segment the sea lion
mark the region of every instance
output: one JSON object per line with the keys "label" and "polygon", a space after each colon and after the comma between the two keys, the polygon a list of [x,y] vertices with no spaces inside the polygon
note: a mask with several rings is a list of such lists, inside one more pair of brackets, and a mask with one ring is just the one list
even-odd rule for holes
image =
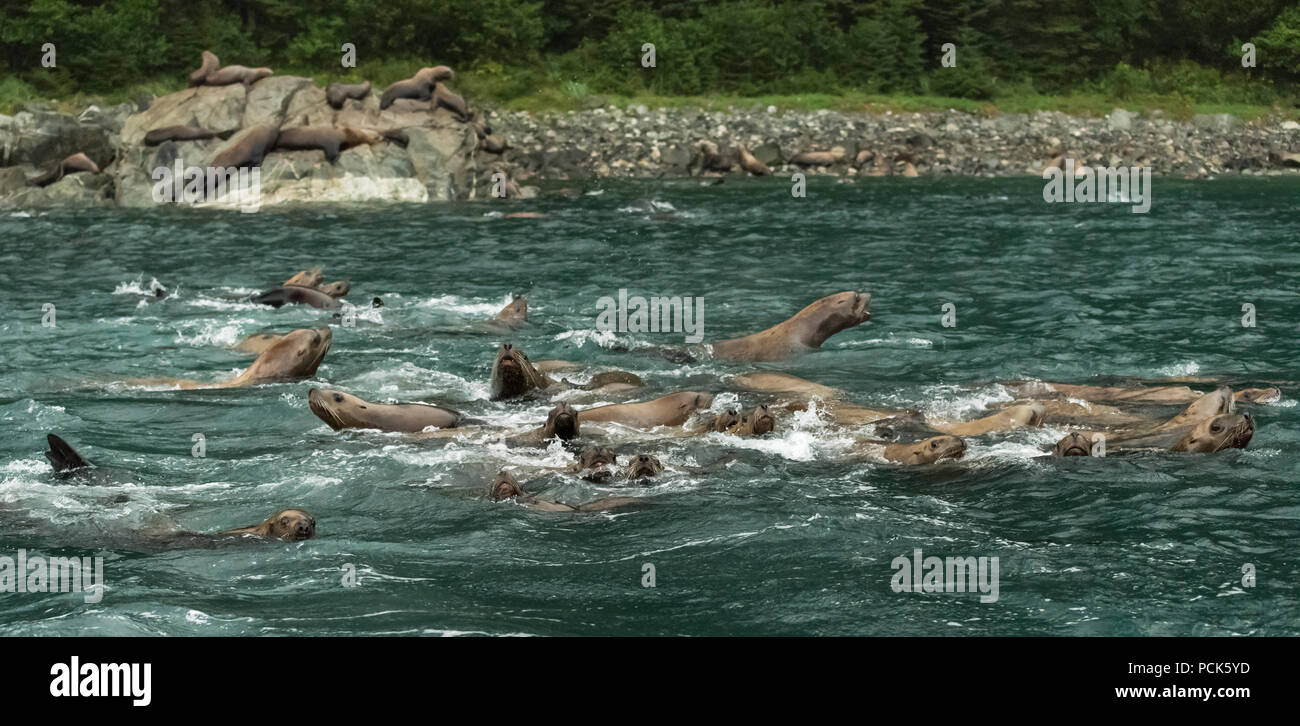
{"label": "sea lion", "polygon": [[209,166],[216,168],[238,168],[248,166],[260,166],[265,156],[274,146],[279,135],[278,123],[271,122],[262,124],[252,128],[234,143],[223,150],[214,158]]}
{"label": "sea lion", "polygon": [[74,480],[79,483],[99,485],[112,483],[113,477],[112,473],[96,466],[84,458],[69,443],[51,432],[47,437],[48,450],[44,454],[58,477],[63,480]]}
{"label": "sea lion", "polygon": [[324,276],[321,267],[316,267],[309,270],[300,271],[284,282],[283,285],[288,286],[292,286],[319,287],[324,281]]}
{"label": "sea lion", "polygon": [[336,110],[340,110],[347,99],[361,99],[368,95],[371,89],[371,84],[368,80],[360,84],[347,84],[336,82],[330,84],[326,89],[326,96],[328,104]]}
{"label": "sea lion", "polygon": [[647,402],[618,404],[614,404],[585,409],[578,412],[578,418],[585,422],[614,422],[637,428],[651,428],[659,426],[681,426],[695,410],[712,406],[713,394],[690,391],[686,391],[667,395]]}
{"label": "sea lion", "polygon": [[1038,402],[1015,405],[998,412],[970,422],[950,423],[934,423],[930,424],[935,430],[959,436],[976,436],[995,431],[1009,430],[1022,427],[1034,427],[1042,425],[1046,408]]}
{"label": "sea lion", "polygon": [[447,108],[457,115],[459,119],[463,121],[468,119],[470,115],[467,104],[462,96],[453,92],[442,83],[438,82],[434,85],[433,98],[435,108],[440,106]]}
{"label": "sea lion", "polygon": [[382,136],[375,132],[357,129],[349,126],[327,127],[300,126],[281,130],[274,144],[274,150],[322,150],[327,161],[334,163],[342,151],[358,146],[378,143],[383,140]]}
{"label": "sea lion", "polygon": [[563,441],[570,441],[577,438],[580,434],[580,418],[578,412],[569,404],[565,402],[559,402],[548,413],[546,422],[540,427],[524,434],[506,439],[508,445],[529,445],[542,443],[557,438]]}
{"label": "sea lion", "polygon": [[633,456],[631,460],[621,472],[623,478],[630,482],[643,483],[647,480],[657,476],[664,471],[664,466],[657,458],[652,455],[642,453]]}
{"label": "sea lion", "polygon": [[1255,428],[1253,421],[1249,414],[1228,413],[1216,415],[1202,421],[1176,443],[1171,450],[1177,452],[1214,453],[1229,448],[1245,448],[1253,436]]}
{"label": "sea lion", "polygon": [[476,423],[454,410],[421,403],[399,404],[380,404],[367,401],[356,396],[339,391],[311,388],[308,392],[309,407],[315,415],[336,431],[344,429],[377,429],[382,431],[410,433],[419,432],[429,427],[450,428]]}
{"label": "sea lion", "polygon": [[510,500],[534,510],[553,512],[579,512],[604,511],[630,505],[644,503],[644,499],[625,497],[614,497],[598,499],[581,505],[569,505],[528,493],[511,473],[503,470],[499,473],[489,488],[489,500],[496,502]]}
{"label": "sea lion", "polygon": [[201,56],[202,59],[200,67],[189,75],[188,83],[189,87],[195,87],[204,85],[205,79],[219,68],[220,64],[218,57],[208,50],[203,50]]}
{"label": "sea lion", "polygon": [[[1038,381],[1003,381],[1002,384],[1021,396],[1042,396],[1054,394],[1094,402],[1118,402],[1164,404],[1182,404],[1192,402],[1206,394],[1186,386],[1105,386],[1079,385]],[[1274,387],[1244,389],[1233,394],[1237,402],[1252,403],[1270,403],[1280,399],[1281,391]]]}
{"label": "sea lion", "polygon": [[289,541],[301,541],[314,538],[316,530],[316,522],[310,514],[300,509],[288,509],[278,512],[259,524],[218,532],[221,536],[248,535],[264,538],[271,538]]}
{"label": "sea lion", "polygon": [[167,141],[191,141],[218,138],[226,141],[239,129],[233,129],[222,131],[213,131],[193,126],[169,126],[149,131],[144,138],[144,143],[148,146],[156,146]]}
{"label": "sea lion", "polygon": [[432,97],[434,86],[440,81],[454,77],[454,72],[448,66],[437,66],[430,68],[422,68],[413,76],[409,79],[397,82],[387,87],[381,97],[380,106],[381,110],[387,109],[396,100],[400,98],[409,98],[422,101],[429,101]]}
{"label": "sea lion", "polygon": [[308,378],[314,375],[332,343],[332,331],[328,326],[314,329],[297,329],[283,336],[259,355],[248,368],[235,378],[213,383],[181,379],[156,378],[127,380],[127,383],[139,385],[172,385],[184,390],[204,388],[221,388],[247,386],[269,383],[293,381]]}
{"label": "sea lion", "polygon": [[240,65],[229,65],[210,73],[204,77],[202,85],[211,86],[222,86],[240,83],[244,85],[246,89],[260,80],[273,75],[273,71],[265,67],[252,68]]}
{"label": "sea lion", "polygon": [[247,337],[234,346],[233,350],[244,353],[259,355],[284,337],[282,334],[258,333]]}
{"label": "sea lion", "polygon": [[1230,413],[1234,402],[1232,390],[1226,385],[1212,392],[1203,395],[1191,403],[1180,413],[1166,422],[1138,430],[1126,430],[1108,436],[1107,444],[1112,448],[1147,448],[1168,449],[1204,421],[1219,415]]}
{"label": "sea lion", "polygon": [[251,297],[249,302],[268,305],[278,308],[286,304],[304,304],[323,309],[337,309],[342,307],[340,302],[330,295],[315,288],[293,285],[287,285]]}
{"label": "sea lion", "polygon": [[701,433],[716,432],[720,433],[725,432],[739,425],[741,421],[741,417],[740,412],[736,409],[727,409],[722,412],[708,417],[702,421],[703,426],[700,430]]}
{"label": "sea lion", "polygon": [[760,161],[743,145],[737,145],[735,149],[737,162],[740,167],[745,171],[756,176],[762,176],[771,174],[770,169]]}
{"label": "sea lion", "polygon": [[844,161],[847,155],[846,149],[841,146],[835,146],[830,151],[816,152],[804,152],[796,154],[790,158],[789,163],[802,166],[830,166]]}
{"label": "sea lion", "polygon": [[75,153],[62,160],[52,169],[34,178],[27,180],[27,184],[38,187],[44,187],[58,181],[68,174],[83,172],[99,173],[100,169],[92,160],[83,153]]}
{"label": "sea lion", "polygon": [[409,137],[407,133],[400,129],[388,129],[380,132],[384,140],[398,145],[403,148],[407,148],[409,144]]}
{"label": "sea lion", "polygon": [[525,296],[519,296],[501,310],[497,315],[495,320],[501,323],[512,326],[521,324],[527,321],[527,300]]}
{"label": "sea lion", "polygon": [[870,319],[869,307],[871,294],[848,291],[828,296],[811,303],[791,318],[764,331],[740,338],[725,340],[712,344],[712,351],[715,358],[737,361],[771,361],[782,360],[797,353],[817,348],[827,339],[838,332],[858,325]]}
{"label": "sea lion", "polygon": [[732,160],[722,153],[717,144],[709,140],[702,140],[696,143],[696,148],[699,153],[699,171],[707,171],[725,172],[730,171],[733,164]]}
{"label": "sea lion", "polygon": [[964,441],[957,436],[944,435],[929,438],[919,442],[890,444],[885,445],[883,455],[889,461],[910,466],[931,463],[946,458],[961,459],[964,455],[967,447]]}
{"label": "sea lion", "polygon": [[333,298],[338,299],[346,296],[350,290],[350,282],[346,280],[341,280],[317,286],[317,289]]}
{"label": "sea lion", "polygon": [[569,473],[578,475],[585,480],[599,483],[607,481],[613,476],[614,469],[617,465],[617,457],[614,451],[608,447],[588,446],[578,453],[577,460],[565,470]]}
{"label": "sea lion", "polygon": [[740,421],[724,432],[740,436],[760,436],[775,430],[775,419],[769,411],[768,405],[759,405],[748,413],[741,416]]}
{"label": "sea lion", "polygon": [[596,374],[585,384],[575,384],[565,379],[558,383],[541,372],[533,365],[521,348],[507,343],[499,347],[490,375],[490,400],[495,401],[521,397],[540,390],[574,388],[586,391],[607,391],[626,390],[644,385],[640,378],[633,374],[621,371],[607,371]]}
{"label": "sea lion", "polygon": [[1079,456],[1092,456],[1092,445],[1095,439],[1095,435],[1088,432],[1071,431],[1054,445],[1051,455],[1060,457]]}

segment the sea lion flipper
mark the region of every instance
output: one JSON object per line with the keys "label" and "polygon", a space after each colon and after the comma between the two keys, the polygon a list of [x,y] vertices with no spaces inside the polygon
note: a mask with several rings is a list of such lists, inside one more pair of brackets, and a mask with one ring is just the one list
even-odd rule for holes
{"label": "sea lion flipper", "polygon": [[47,435],[47,440],[50,450],[45,453],[45,457],[49,460],[55,471],[59,473],[92,466],[89,462],[82,457],[65,441],[53,433]]}

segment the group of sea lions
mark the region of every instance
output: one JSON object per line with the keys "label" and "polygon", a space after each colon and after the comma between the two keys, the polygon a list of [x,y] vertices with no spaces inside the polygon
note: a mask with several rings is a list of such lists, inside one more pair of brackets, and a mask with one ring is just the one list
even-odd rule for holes
{"label": "group of sea lions", "polygon": [[[556,442],[576,458],[562,472],[613,487],[647,484],[670,470],[652,451],[639,450],[623,462],[608,444],[613,437],[654,430],[656,437],[711,436],[763,437],[782,427],[782,418],[814,408],[821,420],[837,424],[855,443],[847,450],[850,460],[878,461],[910,467],[963,458],[969,447],[966,439],[1020,428],[1050,425],[1072,429],[1047,454],[1063,458],[1139,450],[1208,453],[1247,446],[1256,428],[1252,417],[1235,406],[1273,402],[1281,396],[1276,388],[1233,390],[1224,385],[1204,394],[1184,385],[1087,386],[1035,381],[1005,381],[998,383],[1016,398],[987,416],[969,421],[948,420],[907,410],[868,407],[852,401],[845,391],[777,371],[748,371],[725,377],[727,389],[745,397],[761,396],[751,407],[734,406],[714,412],[715,394],[705,391],[676,391],[645,400],[576,407],[572,401],[641,389],[645,384],[637,375],[623,371],[598,371],[583,384],[549,375],[582,367],[565,361],[532,361],[519,346],[507,342],[499,346],[488,369],[490,400],[549,399],[562,392],[542,423],[531,428],[494,422],[490,413],[473,415],[429,402],[374,402],[345,391],[314,387],[307,392],[308,409],[334,431],[353,429],[405,434],[420,442],[479,435],[503,441],[508,447],[546,447]],[[870,320],[870,293],[846,291],[818,299],[787,319],[752,335],[719,341],[681,354],[744,363],[779,361],[819,348],[830,336]],[[184,388],[244,386],[312,378],[332,343],[331,328],[324,326],[280,334],[260,333],[244,340],[235,348],[258,356],[244,372],[229,380],[211,383],[169,379],[146,379],[131,382]],[[515,470],[501,470],[488,487],[487,498],[550,512],[606,511],[645,503],[643,496],[607,497],[580,504],[565,503],[529,492]],[[351,287],[346,280],[327,284],[320,268],[298,272],[279,287],[248,299],[272,305],[304,304],[332,310]],[[260,524],[203,536],[227,538],[235,535],[296,540],[315,536],[315,519],[300,509],[286,509]],[[92,466],[53,433],[47,455],[58,473],[84,472]],[[495,318],[496,330],[509,330],[527,321],[527,299],[517,296]],[[1153,405],[1186,405],[1170,420],[1146,413]],[[708,468],[672,467],[674,471],[705,473],[730,461],[725,455]]]}

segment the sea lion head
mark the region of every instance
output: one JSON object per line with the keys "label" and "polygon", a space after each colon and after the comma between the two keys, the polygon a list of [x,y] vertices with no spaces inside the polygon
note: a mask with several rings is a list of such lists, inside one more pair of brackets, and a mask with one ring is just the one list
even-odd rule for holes
{"label": "sea lion head", "polygon": [[313,516],[301,509],[287,509],[279,512],[264,522],[267,532],[267,536],[289,541],[300,541],[314,538],[316,526]]}
{"label": "sea lion head", "polygon": [[505,343],[499,348],[493,364],[491,375],[491,400],[499,400],[521,396],[536,388],[544,387],[540,376],[521,348]]}
{"label": "sea lion head", "polygon": [[941,459],[948,458],[958,459],[963,457],[967,447],[963,439],[949,435],[940,435],[912,444],[897,445],[905,448],[896,458],[900,463],[907,465],[916,465],[932,463]]}
{"label": "sea lion head", "polygon": [[1171,451],[1203,453],[1213,453],[1229,448],[1245,448],[1251,439],[1255,429],[1253,421],[1249,414],[1228,413],[1216,415],[1201,422],[1190,432],[1174,445]]}
{"label": "sea lion head", "polygon": [[741,415],[737,409],[727,409],[724,411],[714,416],[708,427],[708,431],[725,432],[741,423]]}
{"label": "sea lion head", "polygon": [[316,267],[309,270],[300,271],[283,283],[284,286],[298,285],[309,287],[319,287],[324,281],[324,276],[321,267]]}
{"label": "sea lion head", "polygon": [[594,482],[602,482],[610,479],[613,473],[613,467],[617,466],[616,455],[613,450],[606,447],[591,446],[585,448],[579,453],[577,462],[573,466],[574,473],[582,473],[582,479]]}
{"label": "sea lion head", "polygon": [[322,285],[318,285],[318,289],[334,298],[341,298],[347,295],[350,290],[350,282],[346,280],[341,280]]}
{"label": "sea lion head", "polygon": [[543,430],[548,434],[546,438],[556,437],[562,440],[571,440],[579,436],[579,417],[577,412],[568,402],[560,402],[548,412],[547,421]]}
{"label": "sea lion head", "polygon": [[1193,425],[1205,419],[1230,412],[1234,402],[1234,397],[1231,388],[1227,386],[1222,386],[1215,391],[1202,395],[1170,422],[1174,424]]}
{"label": "sea lion head", "polygon": [[869,307],[871,294],[848,291],[825,297],[809,305],[796,317],[807,318],[812,323],[805,333],[803,342],[810,347],[818,347],[827,339],[841,331],[858,325],[870,319]]}
{"label": "sea lion head", "polygon": [[416,80],[431,85],[444,80],[448,80],[454,77],[454,71],[448,66],[423,67],[413,76],[413,80]]}
{"label": "sea lion head", "polygon": [[771,432],[775,427],[775,420],[766,405],[759,405],[744,417],[742,417],[740,427],[746,434],[758,436]]}
{"label": "sea lion head", "polygon": [[625,477],[630,480],[641,480],[654,477],[663,472],[664,468],[661,462],[654,456],[642,453],[634,456],[624,470]]}
{"label": "sea lion head", "polygon": [[493,501],[500,501],[525,495],[525,492],[515,476],[507,471],[501,470],[491,484],[489,494],[489,498]]}
{"label": "sea lion head", "polygon": [[312,377],[332,344],[332,330],[327,326],[313,329],[298,329],[287,334],[261,354],[243,374],[243,378],[291,380]]}
{"label": "sea lion head", "polygon": [[527,300],[525,296],[519,296],[499,312],[496,319],[510,321],[523,321],[527,319]]}
{"label": "sea lion head", "polygon": [[363,413],[367,408],[367,402],[355,396],[336,390],[311,388],[308,393],[308,401],[310,410],[335,431],[350,427],[367,428]]}
{"label": "sea lion head", "polygon": [[1091,440],[1087,434],[1077,431],[1072,431],[1057,442],[1053,448],[1053,455],[1062,457],[1075,456],[1091,456]]}
{"label": "sea lion head", "polygon": [[1235,393],[1235,400],[1238,402],[1251,403],[1272,403],[1280,400],[1281,396],[1280,388],[1272,387],[1266,388],[1252,388],[1240,390]]}

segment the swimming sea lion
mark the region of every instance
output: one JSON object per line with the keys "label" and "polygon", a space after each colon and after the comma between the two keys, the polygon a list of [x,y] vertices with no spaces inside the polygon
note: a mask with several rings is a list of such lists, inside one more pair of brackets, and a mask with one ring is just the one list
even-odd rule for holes
{"label": "swimming sea lion", "polygon": [[265,67],[254,68],[238,65],[230,65],[210,73],[204,77],[202,85],[213,86],[222,86],[240,83],[249,88],[259,80],[273,75],[273,71]]}
{"label": "swimming sea lion", "polygon": [[454,76],[454,72],[448,66],[438,66],[430,68],[422,68],[411,78],[391,84],[381,96],[380,106],[381,110],[387,109],[394,101],[400,98],[409,98],[422,101],[426,101],[432,98],[434,87],[439,81],[448,79]]}
{"label": "swimming sea lion", "polygon": [[341,280],[317,286],[317,289],[333,298],[338,299],[346,296],[350,289],[350,282],[346,280]]}
{"label": "swimming sea lion", "polygon": [[737,163],[745,171],[756,176],[768,175],[771,173],[769,168],[755,157],[744,145],[736,145],[736,152]]}
{"label": "swimming sea lion", "polygon": [[244,133],[236,142],[219,153],[211,162],[210,167],[221,168],[238,168],[248,166],[261,166],[265,156],[274,146],[279,135],[278,124],[273,122],[259,125]]}
{"label": "swimming sea lion", "polygon": [[503,470],[495,478],[489,490],[489,499],[496,502],[510,500],[534,510],[551,512],[604,511],[630,505],[644,503],[643,499],[624,497],[614,497],[598,499],[581,505],[569,505],[528,493],[511,473]]}
{"label": "swimming sea lion", "polygon": [[885,446],[883,456],[889,461],[910,466],[931,463],[946,458],[960,459],[964,456],[967,446],[960,437],[946,435],[932,437],[919,442],[891,444]]}
{"label": "swimming sea lion", "polygon": [[27,183],[32,186],[41,187],[47,186],[61,179],[68,174],[79,172],[99,173],[100,169],[92,160],[83,153],[76,153],[67,157],[52,169],[43,174],[28,180]]}
{"label": "swimming sea lion", "polygon": [[327,103],[336,110],[341,109],[347,99],[361,99],[368,95],[371,89],[371,84],[368,80],[363,83],[356,84],[331,83],[326,89]]}
{"label": "swimming sea lion", "polygon": [[264,352],[239,376],[217,385],[221,387],[232,387],[274,382],[292,381],[308,378],[314,375],[332,343],[332,330],[327,326],[314,329],[298,329],[287,334]]}
{"label": "swimming sea lion", "polygon": [[828,296],[812,303],[787,320],[764,331],[740,338],[725,340],[712,344],[713,355],[717,358],[738,361],[770,361],[781,360],[797,353],[817,348],[827,339],[838,332],[858,325],[870,319],[869,307],[871,294],[848,291]]}
{"label": "swimming sea lion", "polygon": [[1151,448],[1166,449],[1172,446],[1205,420],[1230,412],[1234,402],[1232,390],[1227,385],[1198,398],[1172,419],[1158,425],[1146,427],[1142,429],[1122,431],[1108,437],[1107,445],[1116,448]]}
{"label": "swimming sea lion", "polygon": [[1009,430],[1022,427],[1034,427],[1042,425],[1046,409],[1042,404],[1035,402],[1012,406],[996,413],[970,422],[952,423],[932,423],[931,426],[936,430],[959,436],[976,436],[995,431]]}
{"label": "swimming sea lion", "polygon": [[563,441],[569,441],[577,438],[580,434],[580,418],[577,411],[569,404],[565,402],[559,402],[548,413],[546,422],[539,428],[511,438],[507,439],[508,445],[529,445],[541,443],[557,438]]}
{"label": "swimming sea lion", "polygon": [[1094,437],[1089,432],[1071,431],[1054,445],[1052,455],[1060,457],[1079,456],[1091,456]]}
{"label": "swimming sea lion", "polygon": [[578,418],[585,422],[614,422],[637,428],[651,428],[659,426],[681,426],[695,410],[712,406],[713,394],[690,391],[686,391],[667,395],[647,402],[618,404],[614,404],[585,409],[578,412]]}
{"label": "swimming sea lion", "polygon": [[326,160],[332,163],[337,160],[341,151],[358,146],[378,143],[384,139],[377,133],[348,126],[336,127],[322,127],[301,126],[281,130],[275,142],[274,149],[281,150],[323,150]]}
{"label": "swimming sea lion", "polygon": [[736,424],[724,431],[727,433],[740,436],[760,436],[775,430],[775,420],[766,405],[759,405],[747,414],[742,415]]}
{"label": "swimming sea lion", "polygon": [[569,473],[575,474],[586,480],[594,482],[603,482],[610,479],[617,464],[617,458],[615,452],[608,447],[590,446],[580,451],[575,462],[566,469]]}
{"label": "swimming sea lion", "polygon": [[260,333],[246,337],[232,348],[239,352],[259,355],[284,337],[282,334]]}
{"label": "swimming sea lion", "polygon": [[527,321],[527,300],[525,296],[519,296],[501,310],[497,315],[495,319],[500,322],[509,325],[516,325],[521,324]]}
{"label": "swimming sea lion", "polygon": [[315,288],[293,285],[288,285],[264,292],[250,298],[250,302],[268,305],[278,308],[286,304],[304,304],[323,309],[337,309],[341,307],[341,303],[335,298],[330,295]]}
{"label": "swimming sea lion", "polygon": [[300,271],[283,283],[286,286],[296,285],[310,287],[319,287],[324,281],[324,276],[321,267],[316,267],[309,270]]}
{"label": "swimming sea lion", "polygon": [[844,161],[847,155],[846,149],[841,146],[835,146],[828,152],[804,152],[796,154],[790,158],[789,163],[804,166],[830,166]]}
{"label": "swimming sea lion", "polygon": [[1177,452],[1214,453],[1229,448],[1245,448],[1253,436],[1255,428],[1253,421],[1249,414],[1230,413],[1217,415],[1202,421],[1175,444],[1171,450]]}
{"label": "swimming sea lion", "polygon": [[287,509],[276,513],[260,524],[219,532],[218,535],[228,536],[235,535],[249,535],[265,538],[272,538],[290,541],[299,541],[311,539],[315,536],[316,522],[310,514],[300,509]]}
{"label": "swimming sea lion", "polygon": [[722,412],[708,417],[703,422],[703,427],[700,429],[701,433],[712,432],[725,432],[739,425],[741,421],[741,417],[740,412],[736,409],[727,409]]}
{"label": "swimming sea lion", "polygon": [[207,76],[219,69],[220,63],[218,57],[208,50],[203,50],[201,56],[202,59],[200,68],[190,74],[188,83],[189,87],[195,87],[203,85]]}
{"label": "swimming sea lion", "polygon": [[213,131],[193,126],[169,126],[149,131],[144,138],[144,143],[148,146],[155,146],[168,141],[184,141],[203,140],[213,138],[228,139],[239,129],[233,129],[222,131]]}
{"label": "swimming sea lion", "polygon": [[[1020,396],[1041,396],[1054,394],[1094,402],[1121,402],[1163,404],[1182,404],[1192,402],[1206,394],[1186,386],[1106,386],[1078,385],[1038,381],[1005,381],[1001,383]],[[1280,390],[1275,387],[1243,389],[1235,394],[1235,401],[1249,403],[1269,403],[1280,399]]]}
{"label": "swimming sea lion", "polygon": [[631,482],[643,483],[648,479],[655,477],[664,471],[664,466],[657,458],[651,455],[642,453],[633,456],[630,462],[622,471],[622,477]]}
{"label": "swimming sea lion", "polygon": [[499,347],[490,375],[490,400],[497,401],[520,397],[538,390],[574,388],[587,391],[607,391],[626,390],[644,385],[639,377],[623,371],[607,371],[596,374],[585,384],[575,384],[565,379],[558,383],[541,372],[533,365],[521,348],[508,343]]}
{"label": "swimming sea lion", "polygon": [[432,405],[418,403],[404,404],[377,404],[340,391],[311,388],[308,393],[309,408],[319,418],[336,431],[344,429],[376,429],[388,432],[400,432],[411,433],[423,431],[426,427],[453,428],[473,422],[457,411]]}

